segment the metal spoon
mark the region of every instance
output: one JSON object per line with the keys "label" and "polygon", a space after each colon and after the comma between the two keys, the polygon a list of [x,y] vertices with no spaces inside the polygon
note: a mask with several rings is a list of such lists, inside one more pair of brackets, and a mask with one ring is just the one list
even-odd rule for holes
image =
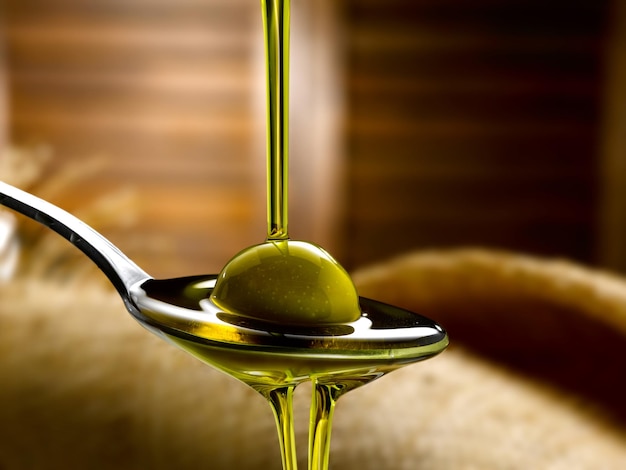
{"label": "metal spoon", "polygon": [[[205,341],[220,340],[198,331],[197,322],[238,329],[240,344],[254,343],[257,348],[260,344],[272,348],[281,347],[287,344],[291,347],[321,348],[326,355],[333,350],[375,349],[386,350],[393,344],[394,349],[405,350],[404,358],[410,355],[427,356],[438,353],[447,346],[447,336],[443,329],[433,321],[419,315],[364,298],[359,298],[363,315],[356,322],[319,327],[294,327],[266,324],[246,318],[238,318],[222,311],[209,300],[210,294],[215,284],[216,275],[160,280],[155,280],[132,261],[102,235],[74,216],[56,206],[33,195],[0,181],[0,204],[27,216],[60,234],[89,257],[108,278],[120,295],[128,311],[144,326],[184,336],[203,337]],[[329,344],[323,344],[325,339],[332,339],[333,347],[329,350]]]}

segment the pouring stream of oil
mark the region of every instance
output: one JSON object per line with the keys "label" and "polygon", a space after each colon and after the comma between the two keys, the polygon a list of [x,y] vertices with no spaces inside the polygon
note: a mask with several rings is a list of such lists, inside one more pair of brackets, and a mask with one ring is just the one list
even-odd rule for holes
{"label": "pouring stream of oil", "polygon": [[266,59],[266,85],[267,101],[266,114],[267,136],[267,155],[268,195],[267,199],[268,211],[268,239],[275,240],[288,240],[288,173],[289,135],[288,131],[289,121],[289,50],[290,28],[290,0],[261,0],[263,19],[264,42]]}

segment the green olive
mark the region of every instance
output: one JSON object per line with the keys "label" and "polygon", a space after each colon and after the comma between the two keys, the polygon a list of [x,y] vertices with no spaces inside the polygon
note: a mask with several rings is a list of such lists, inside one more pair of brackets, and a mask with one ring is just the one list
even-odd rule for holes
{"label": "green olive", "polygon": [[361,315],[356,289],[348,273],[324,250],[316,245],[301,241],[277,240],[267,242],[245,249],[228,262],[219,275],[211,299],[220,308],[229,313],[267,322],[298,326],[346,323],[356,321]]}

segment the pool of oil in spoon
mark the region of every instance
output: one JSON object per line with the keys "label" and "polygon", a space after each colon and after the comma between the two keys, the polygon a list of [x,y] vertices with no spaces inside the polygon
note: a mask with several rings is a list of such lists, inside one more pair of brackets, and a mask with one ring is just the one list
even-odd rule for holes
{"label": "pool of oil in spoon", "polygon": [[242,317],[225,312],[212,302],[210,296],[215,283],[215,276],[201,276],[162,281],[156,280],[148,281],[134,290],[134,299],[141,312],[141,322],[151,329],[156,329],[169,340],[204,361],[253,386],[294,384],[322,375],[348,375],[352,377],[366,372],[387,371],[405,364],[427,358],[441,351],[447,343],[445,332],[432,321],[414,313],[365,298],[359,299],[362,312],[360,319],[350,323],[315,326],[280,325]]}

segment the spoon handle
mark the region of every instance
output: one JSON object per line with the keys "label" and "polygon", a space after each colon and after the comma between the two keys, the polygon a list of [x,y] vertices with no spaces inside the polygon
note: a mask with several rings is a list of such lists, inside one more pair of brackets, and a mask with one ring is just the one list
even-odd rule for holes
{"label": "spoon handle", "polygon": [[108,278],[125,300],[129,299],[130,288],[140,282],[152,278],[134,263],[102,235],[74,216],[60,208],[33,195],[0,181],[0,204],[12,209],[30,218],[55,231],[73,244],[89,257]]}

